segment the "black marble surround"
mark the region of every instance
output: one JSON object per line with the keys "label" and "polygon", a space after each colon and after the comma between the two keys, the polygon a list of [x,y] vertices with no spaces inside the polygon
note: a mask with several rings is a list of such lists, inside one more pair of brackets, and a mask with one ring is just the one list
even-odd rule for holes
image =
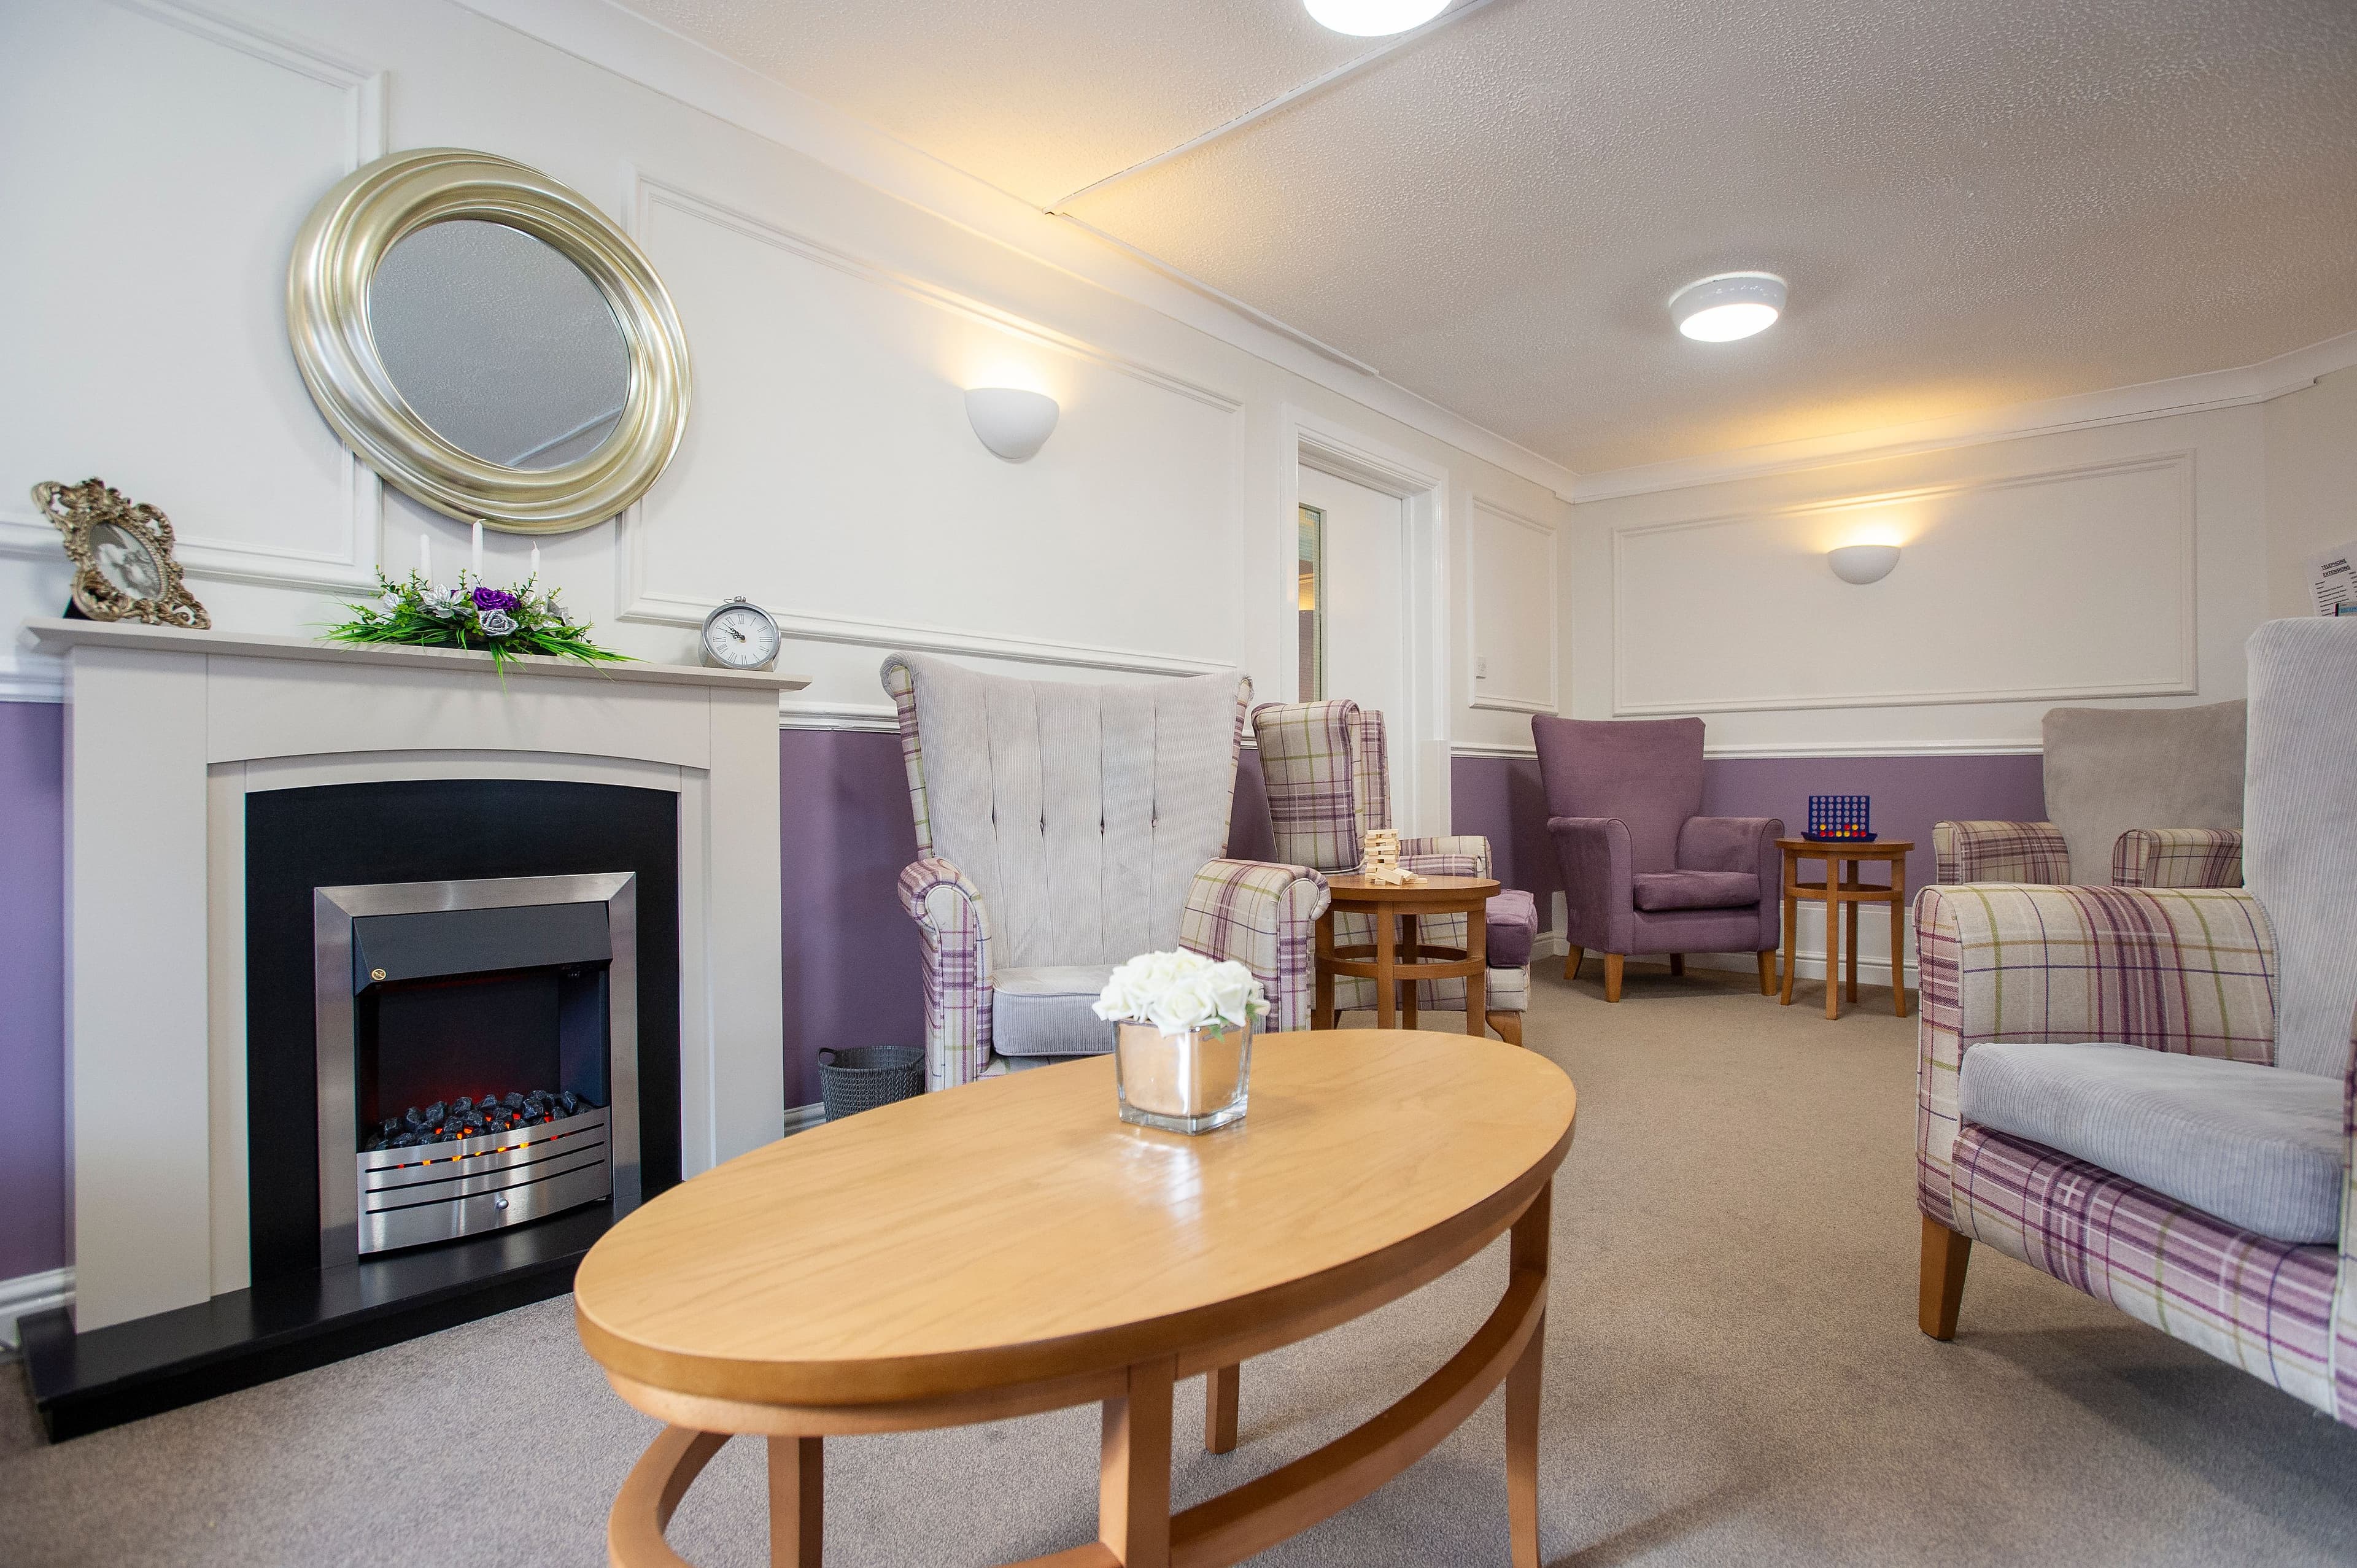
{"label": "black marble surround", "polygon": [[630,871],[638,876],[638,1050],[642,1197],[651,1197],[680,1180],[677,799],[668,791],[567,782],[479,779],[404,781],[256,792],[247,797],[247,982],[251,1287],[197,1305],[78,1335],[64,1308],[24,1318],[19,1326],[35,1400],[52,1436],[62,1440],[569,1291],[577,1261],[625,1209],[619,1198],[454,1243],[383,1255],[325,1273],[318,1266],[311,889],[320,886]]}

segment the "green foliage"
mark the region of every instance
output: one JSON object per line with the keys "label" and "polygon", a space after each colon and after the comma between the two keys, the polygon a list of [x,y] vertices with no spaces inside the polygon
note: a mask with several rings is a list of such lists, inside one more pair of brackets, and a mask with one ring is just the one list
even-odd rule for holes
{"label": "green foliage", "polygon": [[552,593],[539,591],[536,577],[511,590],[492,590],[462,575],[457,586],[446,589],[429,585],[414,573],[398,584],[378,573],[381,597],[373,604],[348,604],[353,618],[327,631],[328,639],[357,644],[383,643],[487,651],[502,670],[508,660],[522,654],[564,657],[589,663],[630,660],[630,656],[605,650],[587,640],[588,624],[572,621]]}

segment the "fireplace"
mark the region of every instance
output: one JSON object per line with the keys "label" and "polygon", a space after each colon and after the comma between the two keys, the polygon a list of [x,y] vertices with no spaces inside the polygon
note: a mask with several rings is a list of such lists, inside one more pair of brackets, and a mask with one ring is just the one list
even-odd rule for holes
{"label": "fireplace", "polygon": [[369,1254],[457,1240],[620,1196],[633,1204],[640,1189],[635,875],[626,872],[320,886],[311,894],[321,1267],[332,1268]]}

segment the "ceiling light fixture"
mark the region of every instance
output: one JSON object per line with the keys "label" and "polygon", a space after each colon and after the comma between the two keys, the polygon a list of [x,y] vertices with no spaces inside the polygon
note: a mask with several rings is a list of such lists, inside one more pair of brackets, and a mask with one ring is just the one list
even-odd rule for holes
{"label": "ceiling light fixture", "polygon": [[1708,342],[1726,342],[1750,337],[1774,324],[1785,307],[1787,282],[1776,274],[1760,272],[1741,272],[1712,275],[1686,285],[1672,296],[1667,306],[1681,333],[1689,338]]}
{"label": "ceiling light fixture", "polygon": [[1306,8],[1313,19],[1330,30],[1355,37],[1383,37],[1406,31],[1432,19],[1446,8],[1450,0],[1305,0]]}

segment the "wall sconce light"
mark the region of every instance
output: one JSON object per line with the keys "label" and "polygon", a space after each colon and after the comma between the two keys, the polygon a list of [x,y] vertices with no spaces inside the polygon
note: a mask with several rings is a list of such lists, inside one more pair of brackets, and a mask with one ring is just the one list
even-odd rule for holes
{"label": "wall sconce light", "polygon": [[1003,459],[1012,462],[1025,462],[1039,451],[1057,425],[1060,410],[1054,399],[1038,392],[1006,387],[968,389],[964,394],[965,406],[973,429],[985,446]]}
{"label": "wall sconce light", "polygon": [[1826,560],[1834,574],[1846,583],[1860,585],[1875,583],[1885,577],[1895,568],[1900,554],[1900,545],[1862,543],[1837,547],[1827,552]]}

